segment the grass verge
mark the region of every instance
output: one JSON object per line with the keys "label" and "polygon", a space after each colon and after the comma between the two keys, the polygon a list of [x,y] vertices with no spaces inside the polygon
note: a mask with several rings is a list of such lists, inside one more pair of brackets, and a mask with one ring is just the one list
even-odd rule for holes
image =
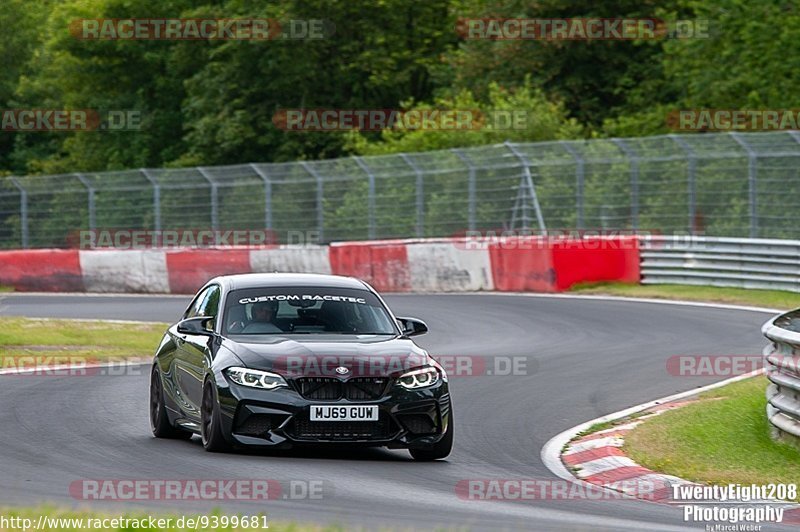
{"label": "grass verge", "polygon": [[45,357],[50,356],[84,358],[113,358],[150,357],[158,346],[167,324],[128,323],[101,321],[3,317],[0,321],[0,357]]}
{"label": "grass verge", "polygon": [[571,287],[570,292],[581,294],[611,295],[616,296],[713,302],[756,306],[781,309],[788,309],[800,307],[800,293],[775,290],[766,290],[720,287],[662,284],[664,285],[640,285],[624,283],[582,283]]}
{"label": "grass verge", "polygon": [[697,402],[664,413],[648,420],[626,435],[624,449],[627,455],[642,466],[689,480],[712,484],[726,484],[730,483],[766,485],[772,483],[796,483],[800,475],[800,451],[790,445],[772,441],[765,412],[766,404],[765,391],[767,382],[765,377],[757,377],[725,386],[702,394]]}
{"label": "grass verge", "polygon": [[[266,529],[261,526],[231,526],[233,516],[216,511],[203,517],[198,515],[158,514],[147,514],[139,512],[128,512],[114,515],[87,510],[71,510],[42,506],[29,508],[0,508],[0,530],[21,530],[62,531],[67,532],[90,529],[123,531],[130,530],[164,530],[168,531],[201,530],[255,531]],[[346,530],[338,525],[321,526],[290,523],[274,523],[262,514],[255,519],[257,525],[267,525],[270,530],[278,532],[336,532]],[[202,522],[196,521],[202,517],[208,519]],[[35,528],[41,524],[42,528]],[[195,519],[194,523],[188,520]]]}

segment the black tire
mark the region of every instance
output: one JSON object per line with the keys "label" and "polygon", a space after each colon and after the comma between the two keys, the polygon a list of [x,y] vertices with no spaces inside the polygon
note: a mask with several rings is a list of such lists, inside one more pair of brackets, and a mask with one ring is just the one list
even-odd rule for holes
{"label": "black tire", "polygon": [[431,449],[410,449],[409,451],[412,457],[417,461],[432,461],[446,458],[451,453],[454,439],[454,420],[451,406],[449,425],[443,438],[436,443]]}
{"label": "black tire", "polygon": [[207,452],[228,452],[232,450],[232,447],[224,437],[222,431],[219,408],[216,398],[215,387],[211,381],[206,381],[203,390],[203,394],[201,408],[201,435],[203,446]]}
{"label": "black tire", "polygon": [[175,439],[183,439],[187,440],[192,437],[192,433],[175,427],[170,423],[166,410],[164,400],[162,382],[157,366],[154,365],[151,372],[150,395],[150,422],[152,433],[156,438]]}

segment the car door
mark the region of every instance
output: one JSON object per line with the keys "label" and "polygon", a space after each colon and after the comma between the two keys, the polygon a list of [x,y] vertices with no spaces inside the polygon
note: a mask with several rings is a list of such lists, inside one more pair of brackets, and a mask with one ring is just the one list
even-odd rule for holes
{"label": "car door", "polygon": [[[197,409],[198,403],[192,399],[193,384],[196,379],[191,360],[192,350],[186,347],[186,343],[190,336],[184,333],[179,333],[175,324],[169,331],[175,345],[175,353],[172,362],[171,372],[173,376],[173,381],[175,386],[174,397],[176,403],[184,417],[194,419],[198,416]],[[184,319],[200,316],[201,309],[211,287],[206,287],[198,293],[182,317]]]}
{"label": "car door", "polygon": [[[182,392],[187,403],[187,414],[196,421],[200,421],[200,413],[199,409],[202,401],[203,382],[207,365],[211,363],[211,346],[212,338],[204,335],[185,335],[184,340],[179,348],[182,374],[181,382]],[[214,330],[216,318],[218,313],[221,288],[217,285],[211,285],[204,292],[195,310],[195,315],[190,317],[198,317],[205,316],[215,318],[209,325],[209,330]]]}

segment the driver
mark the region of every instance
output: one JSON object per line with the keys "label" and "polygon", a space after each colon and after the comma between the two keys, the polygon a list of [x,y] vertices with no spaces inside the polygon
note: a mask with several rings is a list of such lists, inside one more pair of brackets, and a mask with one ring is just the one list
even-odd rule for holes
{"label": "driver", "polygon": [[254,303],[251,308],[251,312],[252,318],[250,323],[243,330],[244,333],[262,333],[283,332],[273,322],[277,312],[278,307],[278,303],[273,301]]}
{"label": "driver", "polygon": [[253,304],[252,311],[252,321],[256,322],[271,323],[277,311],[278,303],[270,301],[268,302],[262,302]]}

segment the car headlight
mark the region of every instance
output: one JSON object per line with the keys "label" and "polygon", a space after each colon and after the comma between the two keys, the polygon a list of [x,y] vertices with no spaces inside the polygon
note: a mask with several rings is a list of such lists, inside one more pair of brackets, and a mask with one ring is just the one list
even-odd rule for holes
{"label": "car headlight", "polygon": [[400,376],[398,380],[399,385],[407,389],[417,389],[432,386],[439,382],[440,378],[439,371],[434,367],[430,367],[408,372]]}
{"label": "car headlight", "polygon": [[268,372],[240,367],[231,367],[225,371],[229,378],[234,382],[240,385],[250,387],[270,390],[279,387],[288,385],[283,377],[277,374]]}

